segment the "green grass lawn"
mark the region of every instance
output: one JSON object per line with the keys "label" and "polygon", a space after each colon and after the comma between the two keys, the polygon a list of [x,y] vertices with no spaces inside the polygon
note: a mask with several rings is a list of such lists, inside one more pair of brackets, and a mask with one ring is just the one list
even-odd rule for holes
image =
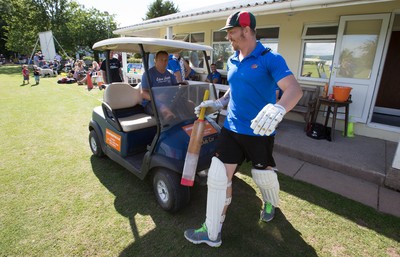
{"label": "green grass lawn", "polygon": [[383,256],[400,257],[400,219],[380,213],[371,208],[316,187],[279,174],[281,186],[281,204],[275,219],[270,223],[260,223],[258,219],[261,202],[260,194],[251,178],[248,165],[243,166],[233,181],[234,190],[232,203],[228,211],[222,234],[223,245],[217,249],[202,245],[193,245],[184,239],[183,232],[186,228],[198,227],[204,221],[207,189],[198,185],[193,188],[191,204],[177,214],[168,214],[158,206],[149,183],[140,180],[123,168],[107,158],[97,158],[92,156],[88,143],[88,125],[93,107],[99,105],[103,92],[95,89],[88,92],[84,86],[57,84],[57,78],[42,78],[39,86],[23,85],[19,66],[0,66],[0,92],[1,108],[0,133],[0,256],[203,256]]}

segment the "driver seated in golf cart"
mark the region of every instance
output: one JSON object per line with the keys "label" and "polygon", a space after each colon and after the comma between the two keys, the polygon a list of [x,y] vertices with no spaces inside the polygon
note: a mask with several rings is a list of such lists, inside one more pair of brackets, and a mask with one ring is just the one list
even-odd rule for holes
{"label": "driver seated in golf cart", "polygon": [[[158,51],[155,56],[154,65],[153,67],[149,69],[148,73],[150,80],[153,83],[152,87],[157,87],[177,85],[178,83],[174,75],[167,70],[168,60],[168,53],[165,51]],[[141,91],[143,100],[142,104],[147,114],[154,115],[154,110],[153,110],[150,102],[151,98],[149,90],[150,90],[150,84],[147,78],[147,72],[144,72],[142,78]],[[162,106],[164,107],[159,109],[161,109],[165,117],[170,117],[174,115],[168,107]],[[162,96],[155,96],[161,99],[164,97]]]}
{"label": "driver seated in golf cart", "polygon": [[[150,102],[151,100],[150,91],[149,93],[150,87],[147,74],[149,76],[152,83],[152,87],[173,86],[178,85],[175,75],[168,71],[167,68],[169,57],[168,53],[165,51],[158,51],[155,56],[154,65],[153,67],[149,69],[148,74],[145,72],[142,77],[141,88],[141,92],[143,100],[142,104],[144,108],[146,113],[150,115],[154,115],[154,111]],[[176,116],[174,114],[164,103],[169,96],[164,95],[159,95],[157,100],[160,105],[160,109],[163,115],[167,119],[172,119]]]}

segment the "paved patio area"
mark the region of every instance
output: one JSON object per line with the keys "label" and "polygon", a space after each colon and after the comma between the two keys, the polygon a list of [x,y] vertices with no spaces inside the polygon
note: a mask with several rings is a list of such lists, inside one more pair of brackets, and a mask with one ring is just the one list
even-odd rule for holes
{"label": "paved patio area", "polygon": [[335,131],[335,141],[317,140],[307,137],[303,129],[303,123],[285,120],[278,127],[279,132],[276,137],[275,156],[279,172],[297,179],[317,186],[372,207],[381,212],[400,217],[400,192],[386,186],[389,178],[385,175],[392,164],[393,159],[398,143],[356,135],[354,138],[346,138],[342,136],[340,131]]}

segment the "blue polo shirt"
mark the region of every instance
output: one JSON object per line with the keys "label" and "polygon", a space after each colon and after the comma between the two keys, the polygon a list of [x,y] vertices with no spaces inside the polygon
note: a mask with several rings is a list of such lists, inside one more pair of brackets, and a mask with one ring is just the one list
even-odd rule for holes
{"label": "blue polo shirt", "polygon": [[237,52],[228,59],[227,66],[227,77],[230,87],[230,100],[228,106],[228,113],[224,123],[224,127],[239,134],[257,136],[250,127],[252,118],[254,119],[262,108],[269,103],[276,103],[276,92],[277,82],[289,75],[293,74],[289,69],[285,61],[281,55],[270,51],[262,55],[266,48],[258,41],[256,47],[251,54],[247,56],[241,61],[239,61],[239,52]]}
{"label": "blue polo shirt", "polygon": [[217,71],[213,73],[210,73],[207,77],[207,79],[211,82],[215,79],[217,79],[217,84],[221,84],[222,79],[221,74]]}
{"label": "blue polo shirt", "polygon": [[181,69],[179,61],[172,53],[171,55],[170,53],[169,58],[167,69],[171,71],[173,73],[177,72],[178,71],[182,72],[181,71]]}

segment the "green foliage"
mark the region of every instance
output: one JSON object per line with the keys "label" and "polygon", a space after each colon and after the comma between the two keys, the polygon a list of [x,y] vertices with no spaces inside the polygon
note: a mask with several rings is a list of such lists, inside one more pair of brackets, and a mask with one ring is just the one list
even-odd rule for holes
{"label": "green foliage", "polygon": [[11,53],[6,51],[6,45],[5,47],[6,42],[3,36],[4,35],[6,31],[4,27],[4,26],[8,25],[7,24],[5,20],[8,16],[10,12],[11,7],[11,3],[10,0],[0,0],[0,35],[2,35],[0,38],[0,53],[1,53],[8,57]]}
{"label": "green foliage", "polygon": [[4,34],[5,46],[7,50],[29,55],[33,49],[38,38],[38,32],[52,31],[56,40],[55,44],[57,52],[62,52],[60,48],[66,51],[68,55],[73,55],[80,49],[84,47],[91,47],[96,42],[102,39],[112,36],[111,33],[117,26],[113,15],[108,15],[94,8],[86,9],[73,0],[0,0],[2,13],[0,25],[2,25],[2,34]]}
{"label": "green foliage", "polygon": [[142,59],[140,58],[136,58],[133,56],[132,56],[126,60],[128,61],[126,62],[131,63],[142,63]]}
{"label": "green foliage", "polygon": [[95,59],[91,56],[84,56],[82,59],[82,60],[87,61],[92,61]]}
{"label": "green foliage", "polygon": [[156,0],[152,3],[151,3],[146,14],[146,16],[145,20],[151,19],[179,12],[179,8],[175,6],[173,2],[169,1],[168,0],[164,2],[163,0]]}
{"label": "green foliage", "polygon": [[39,15],[40,12],[34,2],[25,0],[16,0],[11,2],[10,2],[8,15],[5,15],[4,18],[6,25],[3,27],[5,31],[4,35],[7,39],[5,46],[9,50],[20,53],[24,54],[28,54],[32,49],[37,39],[37,34],[39,31],[39,26],[36,26],[37,22],[43,22]]}

